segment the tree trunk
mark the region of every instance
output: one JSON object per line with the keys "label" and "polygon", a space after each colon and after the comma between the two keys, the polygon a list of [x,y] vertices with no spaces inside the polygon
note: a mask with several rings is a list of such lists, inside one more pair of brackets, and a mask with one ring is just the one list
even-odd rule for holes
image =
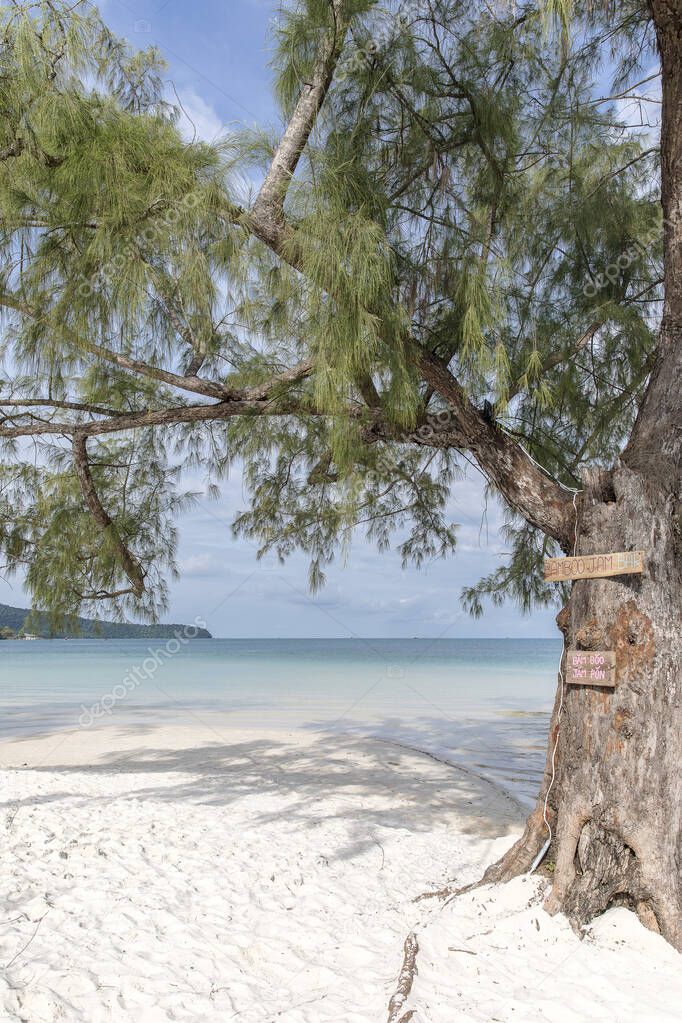
{"label": "tree trunk", "polygon": [[617,467],[611,472],[594,470],[586,474],[576,535],[578,553],[646,549],[645,574],[575,582],[568,605],[557,618],[567,649],[616,651],[616,689],[561,684],[552,717],[546,770],[539,801],[519,842],[485,874],[484,881],[505,880],[528,869],[546,840],[545,805],[554,836],[545,862],[554,864],[553,887],[546,906],[551,912],[564,911],[577,928],[613,904],[625,904],[636,910],[641,920],[682,950],[682,485],[682,0],[650,0],[662,66],[661,194],[664,218],[664,310],[655,365],[629,442]]}
{"label": "tree trunk", "polygon": [[623,457],[629,466],[666,488],[680,494],[680,468],[682,456],[682,123],[682,0],[650,0],[650,8],[655,27],[661,62],[662,83],[661,156],[661,199],[664,221],[664,304],[660,336],[654,368],[628,445]]}
{"label": "tree trunk", "polygon": [[551,726],[547,769],[540,799],[521,840],[486,874],[485,881],[504,880],[528,869],[547,837],[542,811],[551,776],[552,753],[557,735],[556,774],[548,802],[548,815],[554,834],[546,862],[554,865],[553,888],[545,906],[552,912],[563,911],[578,928],[612,905],[628,905],[644,920],[682,952],[682,767],[680,760],[682,733],[682,606],[682,542],[679,517],[673,498],[650,486],[640,475],[623,466],[612,472],[591,471],[586,479],[579,520],[578,553],[646,549],[645,574],[575,581],[569,602],[558,617],[567,649],[616,651],[616,689],[582,685],[563,685],[563,710],[558,720],[559,692]]}

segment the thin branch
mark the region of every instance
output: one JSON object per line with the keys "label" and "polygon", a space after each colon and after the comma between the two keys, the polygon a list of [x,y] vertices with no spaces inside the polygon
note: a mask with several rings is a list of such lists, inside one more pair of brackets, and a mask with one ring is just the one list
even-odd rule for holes
{"label": "thin branch", "polygon": [[345,0],[330,0],[330,9],[333,23],[322,40],[309,82],[304,82],[300,96],[275,152],[270,167],[253,206],[252,215],[255,220],[264,224],[281,221],[283,205],[289,185],[329,89],[344,43],[349,23]]}
{"label": "thin branch", "polygon": [[[63,323],[58,328],[76,347],[95,355],[104,360],[138,374],[189,392],[201,394],[206,397],[224,398],[229,393],[223,385],[197,377],[183,376],[116,352],[83,338]],[[3,291],[0,295],[0,304],[33,319],[37,323],[41,322],[51,325],[51,318],[37,313],[15,296]]]}
{"label": "thin branch", "polygon": [[[77,348],[83,349],[100,358],[127,370],[185,391],[224,400],[248,400],[268,395],[278,387],[284,384],[300,381],[311,373],[313,368],[312,360],[307,360],[259,385],[249,388],[234,388],[196,376],[183,376],[116,352],[82,337],[62,324],[61,329]],[[3,292],[0,296],[0,304],[26,315],[37,321],[50,322],[47,317],[39,316],[24,303]]]}
{"label": "thin branch", "polygon": [[87,437],[82,433],[75,433],[73,439],[74,466],[85,501],[95,521],[109,539],[117,553],[123,569],[131,584],[134,595],[140,599],[145,588],[145,575],[140,564],[123,541],[113,521],[102,505],[91,473],[87,452]]}
{"label": "thin branch", "polygon": [[600,105],[606,103],[615,102],[616,100],[630,98],[637,99],[642,101],[660,103],[660,99],[647,96],[631,95],[633,90],[637,88],[661,77],[661,72],[659,71],[630,85],[624,91],[591,101],[589,105]]}
{"label": "thin branch", "polygon": [[0,400],[0,407],[17,407],[21,408],[36,407],[47,407],[51,408],[86,412],[92,414],[110,417],[125,415],[125,412],[92,404],[47,398],[26,398],[22,399],[6,399]]}
{"label": "thin branch", "polygon": [[623,173],[631,167],[642,160],[653,154],[658,154],[660,151],[658,147],[652,147],[643,151],[635,157],[622,166],[613,171],[601,179],[599,183],[582,199],[582,204],[591,198],[609,181]]}
{"label": "thin branch", "polygon": [[275,391],[284,386],[299,382],[311,375],[315,366],[312,358],[301,362],[293,367],[273,376],[261,384],[238,390],[232,390],[229,395],[234,399],[249,401],[262,400],[270,397]]}
{"label": "thin branch", "polygon": [[[599,329],[604,324],[598,323],[592,323],[568,349],[553,354],[547,357],[540,368],[539,376],[543,376],[550,371],[574,356],[589,343]],[[522,389],[520,381],[509,390],[507,397],[507,403],[510,403],[514,397],[518,395]]]}

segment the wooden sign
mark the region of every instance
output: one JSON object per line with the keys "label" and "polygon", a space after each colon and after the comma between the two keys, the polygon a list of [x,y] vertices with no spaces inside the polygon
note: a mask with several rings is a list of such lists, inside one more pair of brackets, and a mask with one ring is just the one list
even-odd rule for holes
{"label": "wooden sign", "polygon": [[614,651],[596,651],[568,650],[566,662],[566,683],[571,684],[608,687],[613,688],[616,683],[616,655]]}
{"label": "wooden sign", "polygon": [[549,558],[544,561],[544,580],[558,582],[568,580],[599,578],[634,573],[638,574],[644,571],[645,551],[629,551],[561,558]]}

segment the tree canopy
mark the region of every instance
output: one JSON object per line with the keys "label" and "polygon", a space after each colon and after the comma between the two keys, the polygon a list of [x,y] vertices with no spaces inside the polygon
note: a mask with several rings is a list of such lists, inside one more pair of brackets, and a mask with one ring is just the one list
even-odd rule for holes
{"label": "tree canopy", "polygon": [[64,615],[105,602],[111,612],[153,617],[165,606],[167,580],[175,573],[175,518],[193,497],[183,490],[183,473],[202,474],[209,493],[236,459],[242,462],[251,505],[235,519],[234,530],[284,558],[297,548],[308,553],[313,587],[357,525],[383,549],[394,541],[405,564],[448,554],[456,548],[456,527],[447,519],[446,502],[466,463],[472,459],[508,507],[509,562],[462,596],[467,609],[480,614],[483,598],[515,597],[525,609],[554,598],[537,571],[540,558],[572,546],[575,495],[584,466],[614,462],[627,440],[652,363],[660,301],[662,236],[656,142],[628,122],[655,60],[645,5],[631,1],[602,9],[559,3],[466,3],[459,0],[293,0],[283,8],[274,38],[273,71],[284,128],[232,133],[216,144],[184,139],[166,95],[163,63],[155,51],[135,52],[111,34],[89,4],[43,0],[0,7],[0,225],[4,368],[0,381],[0,546],[7,571],[23,571],[36,607]]}

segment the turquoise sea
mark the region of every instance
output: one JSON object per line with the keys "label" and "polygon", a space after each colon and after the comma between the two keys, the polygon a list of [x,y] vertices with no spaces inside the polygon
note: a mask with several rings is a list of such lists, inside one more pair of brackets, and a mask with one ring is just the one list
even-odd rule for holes
{"label": "turquoise sea", "polygon": [[274,729],[295,727],[370,734],[416,747],[443,759],[461,763],[496,782],[527,805],[536,795],[544,763],[544,749],[561,648],[558,640],[494,639],[289,639],[253,640],[228,639],[183,641],[103,640],[0,641],[0,737],[9,737],[95,725],[99,722],[130,725],[176,722],[203,724],[218,732],[221,725]]}

